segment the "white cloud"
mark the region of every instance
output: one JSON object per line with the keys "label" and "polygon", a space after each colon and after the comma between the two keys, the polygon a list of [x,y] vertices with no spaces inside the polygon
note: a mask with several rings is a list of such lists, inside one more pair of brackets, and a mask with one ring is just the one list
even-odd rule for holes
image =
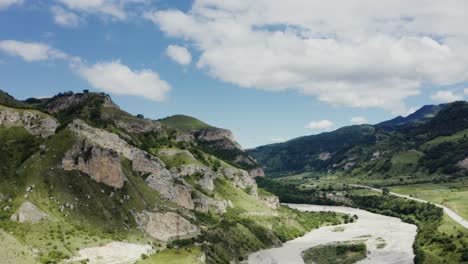
{"label": "white cloud", "polygon": [[463,92],[464,92],[465,95],[468,95],[468,88],[464,88]]}
{"label": "white cloud", "polygon": [[7,8],[13,5],[18,4],[22,4],[23,2],[23,0],[0,0],[0,10],[6,9]]}
{"label": "white cloud", "polygon": [[287,141],[287,139],[285,138],[271,138],[270,141],[274,143],[281,143]]}
{"label": "white cloud", "polygon": [[111,18],[117,20],[123,20],[127,18],[129,12],[126,7],[135,3],[145,3],[149,1],[143,0],[78,0],[56,0],[64,5],[71,10],[84,13],[91,14],[103,15]]}
{"label": "white cloud", "polygon": [[53,14],[55,23],[61,26],[68,27],[77,27],[81,22],[81,18],[76,14],[72,12],[66,10],[61,7],[57,6],[54,6],[50,8],[52,13]]}
{"label": "white cloud", "polygon": [[443,103],[447,103],[459,100],[462,100],[462,96],[458,95],[460,94],[455,94],[454,92],[450,91],[437,91],[437,92],[431,95],[431,99],[437,102]]}
{"label": "white cloud", "polygon": [[308,129],[315,130],[319,130],[326,131],[331,129],[334,127],[334,123],[328,120],[323,120],[319,121],[313,121],[309,123],[306,127]]}
{"label": "white cloud", "polygon": [[158,73],[148,69],[138,70],[140,71],[133,70],[119,61],[113,61],[111,62],[104,62],[89,66],[82,65],[77,67],[75,69],[78,74],[84,78],[95,88],[108,92],[121,95],[132,95],[144,97],[156,101],[163,101],[171,88],[169,84],[165,81],[160,79]]}
{"label": "white cloud", "polygon": [[292,89],[331,104],[358,107],[380,107],[393,112],[405,113],[407,108],[404,102],[407,97],[419,94],[422,84],[444,85],[468,81],[468,34],[464,25],[468,24],[468,1],[449,0],[440,2],[423,0],[402,1],[388,0],[375,1],[363,0],[340,1],[302,0],[283,1],[279,0],[195,0],[191,9],[185,13],[177,10],[158,11],[146,13],[145,17],[158,25],[162,31],[173,37],[191,42],[202,52],[197,66],[206,70],[213,77],[245,87],[267,90],[281,90]]}
{"label": "white cloud", "polygon": [[42,43],[32,42],[25,42],[13,40],[4,40],[0,42],[0,50],[10,55],[14,56],[18,56],[26,61],[30,62],[35,61],[41,61],[53,59],[71,59],[68,55],[59,50],[53,48],[47,45]]}
{"label": "white cloud", "polygon": [[364,117],[358,116],[356,117],[352,117],[350,121],[351,121],[352,124],[361,125],[359,124],[364,124],[368,123],[368,120]]}
{"label": "white cloud", "polygon": [[167,55],[173,60],[179,64],[184,65],[189,65],[191,62],[192,57],[191,56],[190,52],[184,47],[176,45],[169,45],[166,50]]}

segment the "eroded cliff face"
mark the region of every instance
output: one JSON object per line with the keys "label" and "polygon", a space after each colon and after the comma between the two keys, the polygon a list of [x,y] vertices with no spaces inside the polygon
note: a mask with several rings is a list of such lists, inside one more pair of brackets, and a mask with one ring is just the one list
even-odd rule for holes
{"label": "eroded cliff face", "polygon": [[104,149],[94,144],[90,143],[86,138],[78,141],[73,147],[72,149],[67,152],[62,160],[62,166],[65,171],[77,170],[89,175],[94,181],[119,189],[123,187],[126,177],[122,169],[121,160],[119,156],[115,151],[108,149]]}
{"label": "eroded cliff face", "polygon": [[210,129],[205,129],[198,131],[195,135],[196,139],[202,142],[206,142],[211,144],[219,148],[227,150],[232,150],[237,149],[242,150],[242,148],[236,141],[234,136],[232,132],[226,129],[216,128],[208,128]]}
{"label": "eroded cliff face", "polygon": [[34,135],[39,135],[43,137],[48,137],[54,134],[59,124],[57,120],[49,116],[34,110],[15,109],[2,106],[0,106],[0,125],[8,127],[15,127],[13,126],[23,127],[30,133]]}

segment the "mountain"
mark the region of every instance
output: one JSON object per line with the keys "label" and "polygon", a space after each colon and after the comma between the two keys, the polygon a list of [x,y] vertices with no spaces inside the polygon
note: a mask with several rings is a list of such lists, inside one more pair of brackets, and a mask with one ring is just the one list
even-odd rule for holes
{"label": "mountain", "polygon": [[380,123],[376,125],[386,130],[395,130],[407,126],[415,125],[427,122],[429,120],[438,114],[443,108],[447,106],[447,104],[441,104],[437,105],[426,105],[422,107],[413,113],[405,117],[399,116],[393,119],[386,121]]}
{"label": "mountain", "polygon": [[[263,172],[254,159],[241,148],[230,131],[208,125],[194,118],[185,116],[173,116],[158,121],[132,115],[124,111],[105,93],[79,93],[65,92],[50,98],[17,100],[5,93],[0,94],[0,242],[3,246],[0,254],[7,263],[57,263],[64,260],[83,263],[101,261],[96,259],[96,252],[100,252],[123,263],[134,262],[143,258],[150,263],[167,263],[156,261],[162,257],[177,262],[179,258],[191,258],[192,263],[234,263],[242,261],[248,253],[281,244],[327,222],[338,223],[337,217],[331,214],[318,214],[302,213],[279,207],[278,197],[256,187],[255,177],[262,176]],[[183,248],[181,255],[174,247]]]}
{"label": "mountain", "polygon": [[381,179],[388,182],[439,180],[449,176],[454,177],[466,174],[468,161],[467,157],[468,143],[466,136],[468,132],[468,102],[455,102],[448,104],[433,106],[425,106],[406,118],[400,117],[374,125],[365,125],[344,127],[331,132],[297,138],[287,142],[257,147],[257,148],[246,151],[262,165],[267,175],[272,176],[278,176],[296,174],[307,172],[319,175],[330,175],[358,177],[362,180]]}

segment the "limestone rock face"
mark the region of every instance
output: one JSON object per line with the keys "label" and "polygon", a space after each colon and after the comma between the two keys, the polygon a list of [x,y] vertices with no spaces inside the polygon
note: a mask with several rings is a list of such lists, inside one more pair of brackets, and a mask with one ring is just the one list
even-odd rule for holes
{"label": "limestone rock face", "polygon": [[10,108],[4,107],[0,107],[0,125],[8,127],[18,126],[23,127],[30,133],[34,135],[39,135],[43,137],[47,137],[53,135],[55,131],[59,125],[58,121],[51,117],[33,110],[18,110]]}
{"label": "limestone rock face", "polygon": [[165,167],[164,163],[158,158],[144,151],[130,145],[117,135],[104,130],[91,127],[80,120],[75,120],[69,125],[69,129],[85,139],[90,143],[99,146],[100,148],[112,151],[132,161],[132,169],[141,174],[151,174],[146,178],[146,183],[154,190],[160,193],[163,197],[189,209],[193,209],[194,205],[191,196],[191,190],[185,182],[178,179],[177,175],[172,175]]}
{"label": "limestone rock face", "polygon": [[171,240],[178,239],[190,238],[199,234],[199,230],[196,226],[191,224],[188,220],[179,215],[175,213],[170,212],[164,213],[151,213],[146,211],[142,213],[137,215],[137,219],[140,226],[147,234],[159,240],[167,242]]}
{"label": "limestone rock face", "polygon": [[67,95],[55,98],[47,105],[47,109],[49,113],[57,113],[65,110],[78,105],[82,103],[86,100],[86,95],[84,94],[74,94],[72,95]]}
{"label": "limestone rock face", "polygon": [[137,120],[133,119],[123,119],[121,120],[114,120],[114,124],[118,127],[130,133],[141,134],[141,133],[154,132],[163,131],[160,123],[146,119]]}
{"label": "limestone rock face", "polygon": [[200,192],[196,192],[193,201],[195,205],[195,210],[203,212],[207,212],[211,210],[212,210],[218,213],[225,213],[228,207],[233,207],[232,203],[228,202],[230,201],[224,200],[220,201],[207,196]]}
{"label": "limestone rock face", "polygon": [[253,169],[252,168],[249,172],[250,177],[254,178],[259,177],[265,177],[265,175],[263,169],[259,167]]}
{"label": "limestone rock face", "polygon": [[169,171],[164,169],[158,173],[154,173],[149,176],[146,180],[147,185],[154,190],[158,191],[161,195],[167,199],[172,201],[188,209],[194,209],[194,204],[191,195],[191,189],[182,181],[173,176]]}
{"label": "limestone rock face", "polygon": [[109,149],[104,149],[89,143],[86,139],[74,145],[72,149],[67,152],[62,160],[63,169],[67,171],[77,170],[89,175],[95,182],[103,183],[109,186],[117,188],[122,188],[126,179],[125,175],[123,172],[119,155],[115,152]]}
{"label": "limestone rock face", "polygon": [[43,220],[50,219],[48,215],[33,204],[30,202],[24,202],[20,207],[11,217],[10,219],[11,221],[15,221],[21,223],[29,223],[36,224]]}
{"label": "limestone rock face", "polygon": [[238,149],[242,150],[242,148],[235,140],[234,136],[232,132],[228,130],[219,128],[211,128],[207,129],[200,130],[196,135],[196,139],[202,142],[208,142],[216,147],[227,150],[231,150]]}
{"label": "limestone rock face", "polygon": [[196,139],[195,138],[192,134],[185,133],[181,133],[176,136],[176,141],[179,142],[192,142]]}

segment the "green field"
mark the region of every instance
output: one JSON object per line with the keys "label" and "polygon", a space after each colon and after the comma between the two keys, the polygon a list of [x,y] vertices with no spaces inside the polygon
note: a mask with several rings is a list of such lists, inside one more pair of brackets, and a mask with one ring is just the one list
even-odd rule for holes
{"label": "green field", "polygon": [[409,195],[432,202],[444,205],[450,208],[458,214],[468,220],[468,179],[460,179],[454,182],[434,184],[430,183],[426,184],[422,184],[399,186],[389,188],[393,192]]}
{"label": "green field", "polygon": [[179,250],[173,249],[167,249],[159,253],[153,255],[138,262],[136,264],[177,264],[181,263],[188,264],[201,264],[205,262],[201,260],[205,257],[203,253],[199,247],[191,247],[187,248],[183,248]]}

